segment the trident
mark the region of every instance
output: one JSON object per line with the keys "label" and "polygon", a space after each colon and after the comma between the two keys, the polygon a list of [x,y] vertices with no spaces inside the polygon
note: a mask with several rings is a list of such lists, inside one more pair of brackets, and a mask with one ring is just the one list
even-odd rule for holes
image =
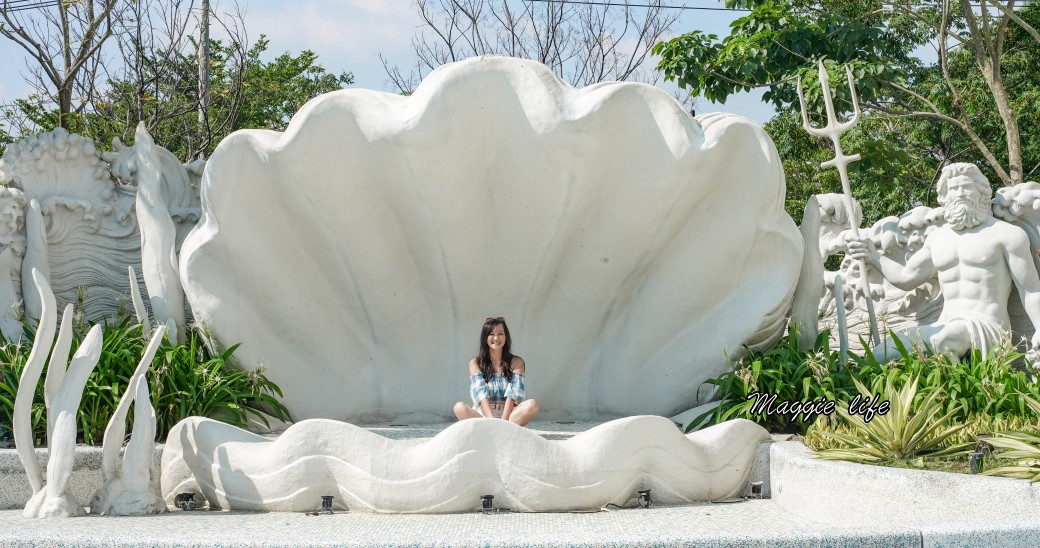
{"label": "trident", "polygon": [[[829,137],[833,144],[835,152],[835,158],[820,164],[822,168],[835,167],[839,172],[843,190],[845,206],[849,216],[852,236],[859,239],[859,226],[861,219],[855,217],[851,187],[847,170],[848,164],[861,159],[859,153],[849,156],[844,154],[839,138],[858,123],[860,115],[857,95],[854,87],[852,71],[848,64],[845,67],[854,111],[852,117],[844,123],[839,123],[835,112],[828,74],[821,59],[819,63],[819,74],[827,117],[827,125],[821,128],[812,128],[807,115],[801,78],[798,79],[797,88],[804,128],[809,134],[820,137]],[[881,342],[877,328],[873,301],[870,294],[866,263],[861,260],[856,262],[859,269],[868,315],[872,342],[874,346]]]}

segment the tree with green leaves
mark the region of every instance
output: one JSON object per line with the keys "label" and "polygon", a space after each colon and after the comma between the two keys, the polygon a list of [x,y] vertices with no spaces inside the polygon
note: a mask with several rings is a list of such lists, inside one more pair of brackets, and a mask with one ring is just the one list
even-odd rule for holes
{"label": "tree with green leaves", "polygon": [[[181,160],[207,156],[224,137],[237,129],[254,128],[283,130],[293,114],[307,101],[320,94],[336,90],[354,82],[351,73],[332,74],[320,65],[315,52],[283,53],[270,62],[262,60],[270,42],[262,35],[244,55],[238,55],[238,45],[210,40],[209,99],[205,124],[198,124],[197,57],[193,50],[171,56],[163,50],[155,51],[144,59],[141,77],[113,80],[101,91],[93,109],[74,118],[67,129],[89,136],[102,148],[115,137],[127,142],[132,137],[138,120],[144,120],[150,133]],[[17,114],[25,117],[33,131],[50,131],[59,125],[57,111],[36,97],[16,100]]]}
{"label": "tree with green leaves", "polygon": [[[853,191],[862,208],[864,217],[868,224],[887,216],[901,214],[916,205],[933,203],[935,198],[934,181],[941,166],[925,159],[933,156],[933,151],[920,149],[917,143],[890,138],[905,130],[906,121],[867,114],[863,116],[859,124],[843,136],[842,141],[846,151],[862,154],[862,160],[851,164],[849,168],[854,186]],[[785,208],[799,224],[807,200],[814,195],[828,193],[842,193],[842,188],[838,172],[832,169],[821,169],[820,165],[834,156],[829,140],[810,136],[802,127],[801,114],[791,111],[782,111],[764,126],[777,147],[785,172],[787,188]]]}
{"label": "tree with green leaves", "polygon": [[[800,78],[805,81],[810,112],[822,112],[816,66],[823,59],[836,82],[845,80],[838,65],[851,65],[865,116],[859,132],[870,140],[880,140],[879,146],[890,158],[926,165],[909,166],[897,174],[908,181],[933,180],[942,162],[977,160],[993,179],[1007,185],[1018,184],[1040,172],[1040,132],[1035,121],[1040,119],[1040,87],[1034,73],[1040,50],[1040,7],[1035,3],[988,0],[874,0],[727,0],[726,6],[751,10],[731,25],[731,34],[722,38],[696,31],[654,45],[666,78],[675,81],[710,100],[721,101],[738,91],[766,87],[765,96],[787,120],[775,121],[775,127],[792,128],[791,122],[798,106],[794,83]],[[846,91],[835,85],[838,109],[851,110]],[[937,59],[931,63],[920,60],[917,53],[931,46]],[[870,166],[852,164],[861,176]],[[890,166],[876,176],[891,176]],[[803,159],[814,155],[803,148]],[[911,157],[900,159],[900,149]],[[789,131],[781,139],[794,139]]]}
{"label": "tree with green leaves", "polygon": [[[0,17],[0,36],[14,40],[30,51],[27,61],[34,90],[31,95],[0,107],[0,146],[34,133],[49,131],[59,127],[88,136],[104,149],[115,136],[127,142],[141,120],[158,141],[184,161],[208,156],[223,137],[240,128],[283,129],[295,111],[310,98],[354,82],[351,73],[332,74],[319,64],[315,52],[285,53],[267,62],[269,42],[264,36],[249,46],[241,12],[199,10],[198,0],[135,0],[131,2],[88,1],[60,2],[56,11],[49,6],[30,9],[8,9]],[[75,102],[70,108],[47,84],[49,77],[62,71],[50,66],[67,57],[73,61],[64,69],[73,83]],[[202,39],[210,23],[221,29],[224,40]],[[8,0],[0,0],[0,7],[12,5]],[[68,28],[62,33],[47,30]]]}
{"label": "tree with green leaves", "polygon": [[116,21],[125,7],[119,0],[85,0],[32,4],[0,0],[0,36],[12,41],[25,51],[29,59],[30,83],[35,86],[40,97],[56,105],[56,124],[61,127],[67,127],[69,116],[74,112],[80,112],[88,104],[95,89],[101,48],[113,34]]}
{"label": "tree with green leaves", "polygon": [[[165,64],[147,62],[146,66],[162,67],[162,73],[147,74],[147,81],[155,82],[143,90],[133,81],[110,81],[105,102],[97,106],[93,137],[99,141],[106,132],[125,140],[133,134],[135,120],[144,120],[151,134],[160,136],[165,147],[182,159],[208,156],[220,141],[234,130],[247,128],[283,130],[293,114],[307,101],[320,94],[340,89],[354,81],[351,73],[332,74],[319,64],[317,55],[308,49],[295,55],[286,52],[269,62],[262,60],[270,42],[262,35],[242,57],[237,55],[237,45],[211,40],[209,51],[209,98],[204,125],[198,122],[198,88],[194,79],[198,73],[197,57],[192,51],[178,55],[173,63]],[[154,52],[153,58],[163,57],[165,52]]]}

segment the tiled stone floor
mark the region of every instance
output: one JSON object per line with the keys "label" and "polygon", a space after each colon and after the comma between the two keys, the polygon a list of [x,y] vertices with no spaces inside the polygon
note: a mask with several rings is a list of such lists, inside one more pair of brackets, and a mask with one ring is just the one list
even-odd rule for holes
{"label": "tiled stone floor", "polygon": [[422,515],[397,515],[348,513],[314,516],[287,513],[197,512],[177,511],[157,517],[114,517],[96,516],[59,520],[27,520],[17,511],[0,511],[0,545],[7,546],[304,546],[759,546],[875,546],[884,547],[921,546],[920,533],[910,528],[851,529],[813,522],[784,512],[767,500],[751,500],[737,503],[613,510],[590,513],[529,513]]}

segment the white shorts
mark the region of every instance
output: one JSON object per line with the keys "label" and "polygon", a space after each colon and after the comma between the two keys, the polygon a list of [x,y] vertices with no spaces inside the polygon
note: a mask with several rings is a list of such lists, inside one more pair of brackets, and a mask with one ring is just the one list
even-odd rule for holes
{"label": "white shorts", "polygon": [[[489,403],[491,408],[493,418],[501,418],[503,414],[505,405],[504,402],[498,403]],[[482,409],[479,404],[472,407],[477,413],[486,418]]]}

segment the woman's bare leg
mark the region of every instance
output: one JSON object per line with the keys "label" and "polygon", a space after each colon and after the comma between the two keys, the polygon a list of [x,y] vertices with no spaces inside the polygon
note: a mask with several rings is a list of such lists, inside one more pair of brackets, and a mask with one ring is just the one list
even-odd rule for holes
{"label": "woman's bare leg", "polygon": [[454,413],[458,420],[462,420],[482,417],[483,416],[471,407],[462,402],[457,402],[453,409]]}
{"label": "woman's bare leg", "polygon": [[535,417],[539,410],[539,407],[537,401],[533,399],[528,399],[518,404],[511,414],[509,418],[510,421],[522,426],[526,425]]}

